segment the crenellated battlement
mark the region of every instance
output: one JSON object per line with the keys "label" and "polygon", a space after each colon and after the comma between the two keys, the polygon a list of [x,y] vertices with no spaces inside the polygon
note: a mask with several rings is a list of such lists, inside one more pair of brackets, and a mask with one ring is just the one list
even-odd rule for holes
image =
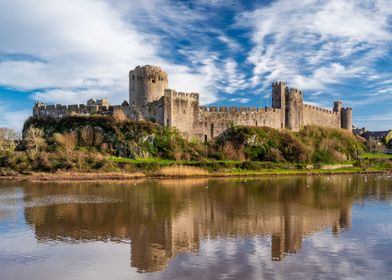
{"label": "crenellated battlement", "polygon": [[268,107],[245,107],[227,106],[201,106],[198,108],[202,111],[207,112],[261,112],[259,113],[268,112],[278,112],[282,111],[279,109]]}
{"label": "crenellated battlement", "polygon": [[286,87],[286,83],[283,81],[277,81],[279,82],[274,82],[272,83],[272,87],[277,87],[281,86]]}
{"label": "crenellated battlement", "polygon": [[301,95],[304,93],[300,90],[295,88],[290,88],[289,91],[290,94],[293,95]]}
{"label": "crenellated battlement", "polygon": [[197,93],[192,93],[178,92],[172,89],[165,89],[164,95],[167,96],[169,96],[173,98],[179,98],[190,99],[194,99],[194,101],[198,101],[199,99],[199,94]]}
{"label": "crenellated battlement", "polygon": [[168,77],[166,72],[163,71],[160,67],[156,66],[148,65],[144,65],[146,66],[138,66],[133,70],[129,71],[129,76],[131,79],[140,80],[146,79],[149,80],[157,79],[161,81],[167,80]]}
{"label": "crenellated battlement", "polygon": [[332,110],[327,109],[311,105],[307,104],[304,104],[304,108],[310,110],[317,111],[333,115],[338,115],[339,113]]}
{"label": "crenellated battlement", "polygon": [[57,105],[52,104],[44,105],[46,104],[39,106],[35,106],[34,109],[43,111],[46,110],[79,110],[95,108],[98,110],[108,110],[111,108],[117,107],[121,107],[120,105],[114,106],[102,106],[94,105],[76,104],[66,105],[56,104]]}
{"label": "crenellated battlement", "polygon": [[116,106],[111,106],[106,98],[104,103],[100,102],[98,103],[106,105],[92,105],[93,103],[89,100],[84,104],[72,104],[68,105],[56,104],[45,104],[41,102],[37,102],[33,108],[33,116],[48,116],[56,118],[60,118],[67,115],[76,114],[85,115],[100,114],[105,115],[112,114],[115,109],[121,107],[120,105]]}

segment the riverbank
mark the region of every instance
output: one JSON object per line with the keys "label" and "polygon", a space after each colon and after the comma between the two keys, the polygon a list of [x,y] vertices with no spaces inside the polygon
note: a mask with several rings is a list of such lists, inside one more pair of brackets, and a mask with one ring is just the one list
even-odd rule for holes
{"label": "riverbank", "polygon": [[178,169],[173,172],[164,172],[160,171],[154,172],[100,172],[99,173],[93,172],[68,172],[60,171],[53,173],[49,173],[39,172],[23,175],[0,176],[0,180],[33,181],[49,182],[74,181],[125,181],[139,179],[172,178],[199,178],[212,177],[216,178],[245,177],[288,176],[296,176],[300,175],[309,176],[335,175],[350,174],[385,174],[392,175],[392,169],[364,169],[356,167],[347,168],[329,169],[297,170],[234,170],[215,172],[208,172],[207,170],[198,168],[190,168],[183,165],[183,173],[179,172]]}

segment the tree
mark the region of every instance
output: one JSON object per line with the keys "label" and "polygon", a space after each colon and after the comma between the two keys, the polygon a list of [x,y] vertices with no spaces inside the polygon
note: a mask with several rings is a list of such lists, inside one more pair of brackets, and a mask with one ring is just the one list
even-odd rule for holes
{"label": "tree", "polygon": [[14,130],[9,128],[0,128],[0,152],[13,152],[15,149],[17,140],[20,138],[18,133]]}
{"label": "tree", "polygon": [[34,159],[44,150],[46,146],[46,142],[44,138],[44,134],[43,130],[38,128],[32,127],[31,127],[27,130],[26,134],[25,139],[27,150],[28,153],[31,158]]}
{"label": "tree", "polygon": [[392,130],[390,130],[387,135],[386,135],[384,139],[385,143],[386,146],[390,148],[392,144]]}
{"label": "tree", "polygon": [[56,133],[54,136],[55,141],[63,148],[67,156],[70,156],[74,150],[77,144],[77,138],[75,134],[73,133],[63,133],[65,134]]}

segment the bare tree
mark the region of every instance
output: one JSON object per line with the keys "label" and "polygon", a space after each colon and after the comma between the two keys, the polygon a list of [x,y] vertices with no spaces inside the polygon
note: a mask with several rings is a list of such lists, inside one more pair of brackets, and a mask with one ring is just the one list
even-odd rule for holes
{"label": "bare tree", "polygon": [[44,138],[44,134],[43,130],[38,128],[32,127],[30,127],[27,131],[25,139],[27,148],[27,151],[31,158],[36,158],[36,157],[39,153],[43,151],[43,150],[46,146],[46,142]]}
{"label": "bare tree", "polygon": [[67,156],[70,156],[74,150],[77,144],[77,138],[75,134],[73,133],[63,133],[65,134],[56,133],[54,136],[55,141],[63,148]]}

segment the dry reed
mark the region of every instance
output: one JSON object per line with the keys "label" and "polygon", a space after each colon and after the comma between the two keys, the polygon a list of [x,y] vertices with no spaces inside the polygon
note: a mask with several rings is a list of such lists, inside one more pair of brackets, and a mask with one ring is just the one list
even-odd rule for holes
{"label": "dry reed", "polygon": [[161,168],[158,172],[157,175],[161,176],[174,177],[185,177],[202,176],[206,176],[210,175],[208,171],[202,168],[188,166],[174,165],[173,166],[169,166]]}

